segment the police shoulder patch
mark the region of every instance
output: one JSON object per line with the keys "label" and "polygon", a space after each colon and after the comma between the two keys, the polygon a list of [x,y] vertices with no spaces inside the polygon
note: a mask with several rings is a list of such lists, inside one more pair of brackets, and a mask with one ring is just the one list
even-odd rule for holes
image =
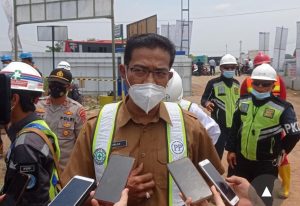
{"label": "police shoulder patch", "polygon": [[249,108],[249,104],[242,102],[244,103],[241,103],[240,107],[240,111],[244,113],[247,113]]}

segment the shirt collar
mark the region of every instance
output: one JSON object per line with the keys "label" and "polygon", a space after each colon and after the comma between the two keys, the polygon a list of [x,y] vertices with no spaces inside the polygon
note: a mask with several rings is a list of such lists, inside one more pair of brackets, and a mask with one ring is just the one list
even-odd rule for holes
{"label": "shirt collar", "polygon": [[[117,125],[119,125],[119,127],[122,127],[127,124],[130,119],[132,119],[132,115],[131,114],[128,110],[126,104],[127,99],[128,101],[128,96],[125,100],[125,104],[124,101],[121,104],[119,109],[117,121]],[[159,109],[159,118],[163,120],[169,124],[171,124],[171,120],[169,114],[165,105],[163,102],[160,102]]]}

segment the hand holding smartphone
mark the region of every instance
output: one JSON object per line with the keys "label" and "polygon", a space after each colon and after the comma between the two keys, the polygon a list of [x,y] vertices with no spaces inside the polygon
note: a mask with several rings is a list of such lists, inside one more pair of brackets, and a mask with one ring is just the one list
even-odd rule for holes
{"label": "hand holding smartphone", "polygon": [[135,159],[131,157],[124,156],[113,154],[111,154],[106,168],[101,179],[95,192],[94,198],[100,202],[100,203],[105,204],[112,205],[120,200],[121,194],[127,183],[127,180],[134,163]]}
{"label": "hand holding smartphone", "polygon": [[219,173],[211,163],[208,159],[206,159],[198,163],[201,169],[204,173],[211,181],[215,186],[222,196],[229,204],[233,206],[237,204],[239,200],[238,196],[237,196],[228,184]]}
{"label": "hand holding smartphone", "polygon": [[74,176],[60,192],[53,200],[48,206],[68,206],[66,205],[78,206],[82,205],[89,196],[90,192],[94,189],[96,188],[96,184],[95,180],[90,178],[79,176]]}
{"label": "hand holding smartphone", "polygon": [[198,202],[207,199],[211,197],[212,193],[209,187],[199,172],[189,158],[183,158],[178,160],[177,160],[167,164],[167,167],[173,179],[182,193],[185,198],[191,197],[193,202],[192,203]]}

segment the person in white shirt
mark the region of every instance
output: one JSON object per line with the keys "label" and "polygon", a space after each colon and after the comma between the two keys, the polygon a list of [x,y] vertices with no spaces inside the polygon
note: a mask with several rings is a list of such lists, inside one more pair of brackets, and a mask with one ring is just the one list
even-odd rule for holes
{"label": "person in white shirt", "polygon": [[166,101],[171,102],[176,102],[184,109],[189,111],[195,115],[203,126],[204,126],[212,140],[212,141],[214,145],[217,141],[219,137],[221,132],[218,124],[209,116],[196,104],[189,101],[183,99],[183,91],[182,80],[178,73],[172,68],[170,71],[173,72],[173,76],[169,81],[166,88]]}
{"label": "person in white shirt", "polygon": [[215,75],[215,71],[216,63],[214,59],[210,59],[209,61],[210,69],[210,75]]}

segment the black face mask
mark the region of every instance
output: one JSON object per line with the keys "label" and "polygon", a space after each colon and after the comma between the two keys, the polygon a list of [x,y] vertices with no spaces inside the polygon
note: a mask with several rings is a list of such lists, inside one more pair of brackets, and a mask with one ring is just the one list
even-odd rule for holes
{"label": "black face mask", "polygon": [[49,92],[51,96],[51,97],[55,98],[59,98],[63,96],[67,93],[67,89],[64,85],[55,83],[51,83],[50,85],[49,83]]}

